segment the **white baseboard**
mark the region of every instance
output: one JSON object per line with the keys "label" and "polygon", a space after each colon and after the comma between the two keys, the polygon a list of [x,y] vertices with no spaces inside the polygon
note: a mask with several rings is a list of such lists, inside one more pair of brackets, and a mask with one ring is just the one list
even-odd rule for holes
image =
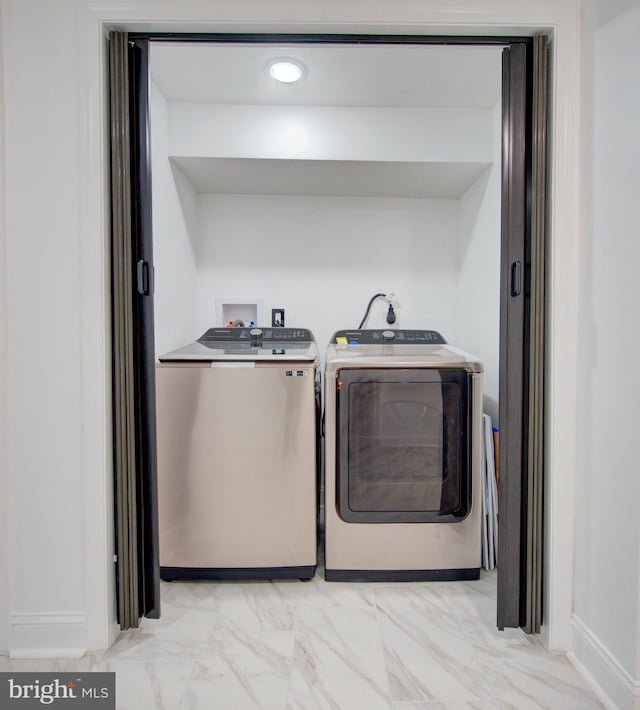
{"label": "white baseboard", "polygon": [[80,658],[86,653],[87,625],[86,614],[82,612],[52,613],[23,613],[17,612],[10,615],[10,640],[9,657],[16,659],[55,658]]}
{"label": "white baseboard", "polygon": [[634,679],[621,665],[600,640],[575,614],[572,620],[572,650],[566,655],[590,686],[598,698],[608,710],[640,710],[640,680]]}

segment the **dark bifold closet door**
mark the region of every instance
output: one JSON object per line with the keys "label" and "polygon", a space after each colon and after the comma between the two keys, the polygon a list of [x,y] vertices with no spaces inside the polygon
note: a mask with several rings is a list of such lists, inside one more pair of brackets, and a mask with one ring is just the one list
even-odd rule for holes
{"label": "dark bifold closet door", "polygon": [[159,579],[157,515],[154,370],[150,170],[148,112],[148,41],[129,42],[126,32],[111,32],[109,40],[111,168],[111,243],[113,370],[113,439],[114,455],[118,621],[122,629],[137,627],[141,616],[159,617]]}
{"label": "dark bifold closet door", "polygon": [[542,578],[544,442],[545,268],[546,159],[547,69],[548,39],[540,35],[529,44],[514,44],[503,50],[503,170],[501,282],[500,389],[500,467],[499,508],[500,520],[497,621],[500,628],[521,626],[527,633],[539,633],[542,615]]}
{"label": "dark bifold closet door", "polygon": [[137,625],[140,616],[159,614],[159,582],[155,464],[155,414],[152,285],[150,167],[148,113],[148,45],[152,39],[165,41],[286,42],[388,43],[431,44],[503,44],[503,132],[500,369],[500,520],[497,621],[499,628],[521,626],[532,634],[540,629],[542,602],[542,511],[544,448],[544,308],[545,166],[548,44],[546,38],[465,38],[381,36],[297,35],[134,35],[115,32],[110,35],[112,177],[112,215],[114,454],[117,532],[119,620],[123,629]]}

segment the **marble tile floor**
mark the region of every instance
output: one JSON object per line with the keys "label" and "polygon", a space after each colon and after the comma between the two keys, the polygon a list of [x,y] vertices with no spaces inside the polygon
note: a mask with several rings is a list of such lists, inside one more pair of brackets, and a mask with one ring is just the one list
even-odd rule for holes
{"label": "marble tile floor", "polygon": [[175,582],[162,584],[163,615],[158,621],[145,619],[139,629],[123,632],[110,651],[76,660],[19,661],[0,657],[0,670],[29,671],[116,671],[117,707],[123,710],[467,710],[516,709],[589,710],[602,707],[565,657],[547,653],[539,640],[516,630],[498,631],[495,627],[495,573],[485,574],[476,582],[386,584],[326,583],[319,575],[309,582]]}

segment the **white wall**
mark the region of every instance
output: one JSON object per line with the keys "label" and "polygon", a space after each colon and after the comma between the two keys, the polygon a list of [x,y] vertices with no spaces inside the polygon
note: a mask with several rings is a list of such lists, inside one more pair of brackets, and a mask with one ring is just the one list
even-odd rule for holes
{"label": "white wall", "polygon": [[[370,296],[377,292],[395,293],[401,305],[397,327],[438,328],[447,340],[481,357],[486,365],[487,407],[497,423],[501,123],[499,110],[464,109],[291,106],[244,106],[168,103],[169,157],[291,158],[332,161],[334,197],[311,197],[238,195],[198,196],[198,333],[219,322],[215,321],[214,299],[224,297],[264,301],[264,324],[269,324],[271,307],[286,307],[287,324],[312,328],[322,351],[334,330],[357,326]],[[339,161],[426,161],[436,169],[444,163],[493,165],[460,200],[352,198],[359,181],[343,195],[334,188],[342,175],[349,175],[348,163],[341,173]],[[169,283],[175,260],[165,247],[155,256],[156,270],[164,273],[167,291],[162,301],[156,296],[156,325],[164,330],[191,304],[183,299],[194,274],[176,272]],[[175,222],[175,201],[154,198],[155,223],[163,225]],[[274,180],[263,179],[267,187],[298,167],[285,159],[273,164]],[[369,326],[384,326],[386,309],[381,302],[375,304]],[[493,69],[496,94],[501,83],[501,55],[496,50]],[[167,145],[156,145],[158,164],[165,166]],[[174,236],[177,244],[186,241],[182,231]],[[172,239],[172,230],[165,230],[160,239]],[[230,192],[219,175],[221,192]],[[163,122],[168,104],[162,102]],[[237,177],[232,184],[242,190]],[[411,185],[406,198],[417,189]],[[200,182],[211,183],[198,173]]]}
{"label": "white wall", "polygon": [[[482,360],[485,366],[484,379],[484,411],[491,415],[494,426],[498,426],[499,378],[500,262],[501,230],[501,107],[500,103],[493,109],[493,164],[460,200],[460,219],[458,239],[459,259],[459,273],[457,289],[455,341],[458,346],[474,354]],[[496,81],[500,76],[500,58],[496,57]]]}
{"label": "white wall", "polygon": [[484,109],[454,108],[228,105],[169,103],[169,128],[170,156],[190,156],[277,159],[415,161],[486,163],[492,159],[487,148],[492,129],[490,112]]}
{"label": "white wall", "polygon": [[[245,195],[199,195],[198,267],[199,271],[198,322],[200,332],[213,324],[215,297],[262,298],[269,324],[271,308],[285,307],[287,325],[311,328],[322,351],[336,329],[358,327],[370,297],[379,292],[395,292],[402,306],[398,313],[398,326],[441,330],[446,337],[453,331],[457,254],[457,201],[377,198],[257,196]],[[383,327],[387,308],[380,302],[373,306],[369,327]]]}
{"label": "white wall", "polygon": [[[0,530],[0,539],[7,539],[10,532],[8,521],[8,482],[6,477],[8,440],[7,435],[7,395],[6,388],[7,362],[6,358],[7,336],[7,279],[5,173],[5,111],[4,88],[4,71],[3,60],[4,52],[2,34],[3,18],[0,14],[0,519],[2,523]],[[9,613],[8,585],[4,581],[0,585],[0,652],[3,648],[1,640],[8,638],[9,626]],[[8,546],[0,543],[0,576],[8,571]]]}
{"label": "white wall", "polygon": [[466,0],[454,4],[435,0],[400,0],[390,3],[349,0],[339,3],[302,3],[297,0],[186,0],[176,3],[143,0],[0,0],[4,51],[6,153],[5,158],[6,230],[2,235],[7,261],[6,329],[0,332],[7,355],[3,367],[8,447],[0,476],[10,495],[9,534],[0,538],[9,561],[0,578],[11,580],[10,614],[12,634],[0,638],[0,649],[43,655],[107,647],[114,627],[111,494],[110,387],[108,241],[105,198],[109,171],[105,148],[105,28],[177,31],[385,32],[510,34],[551,27],[555,33],[552,168],[552,242],[549,277],[553,293],[550,327],[549,523],[552,529],[546,551],[548,602],[545,606],[546,640],[554,648],[567,649],[570,613],[573,495],[576,342],[574,330],[577,276],[577,130],[579,126],[575,79],[579,72],[577,1]]}
{"label": "white wall", "polygon": [[155,349],[157,356],[194,340],[196,328],[196,306],[197,276],[193,241],[195,237],[197,213],[197,196],[194,189],[179,168],[169,162],[168,155],[168,125],[167,102],[156,85],[152,82],[150,107],[152,180],[153,242],[154,258],[154,311],[162,316],[155,319]]}
{"label": "white wall", "polygon": [[574,654],[618,708],[640,708],[640,566],[640,481],[637,443],[640,430],[639,388],[633,359],[640,349],[638,273],[640,269],[640,222],[638,218],[638,198],[640,194],[640,82],[640,3],[628,8],[609,3],[591,3],[584,8],[584,64],[592,69],[584,79],[583,184],[582,241],[580,259],[579,341],[577,421],[576,544],[574,615]]}
{"label": "white wall", "polygon": [[[85,477],[93,473],[103,478],[105,469],[88,472],[83,439],[92,439],[93,415],[83,416],[87,354],[83,344],[83,273],[82,242],[101,233],[86,233],[80,196],[83,164],[79,137],[84,134],[79,108],[82,87],[77,78],[82,43],[74,42],[77,2],[59,0],[49,6],[34,2],[2,4],[6,141],[4,166],[6,181],[6,317],[3,342],[7,448],[2,458],[8,473],[8,533],[0,544],[9,545],[7,567],[0,574],[9,594],[9,636],[0,644],[19,656],[36,646],[63,650],[65,654],[82,653],[88,646],[87,619],[94,601],[102,607],[100,613],[105,619],[107,590],[103,579],[106,549],[102,549],[94,569],[86,556],[88,539],[94,540],[94,533],[84,534],[85,513],[103,530],[107,520],[87,507]],[[105,394],[98,385],[97,407],[104,406]],[[46,354],[34,344],[46,344]],[[98,446],[95,453],[103,457],[105,452]],[[109,504],[104,493],[103,510]],[[95,303],[89,295],[85,304]]]}

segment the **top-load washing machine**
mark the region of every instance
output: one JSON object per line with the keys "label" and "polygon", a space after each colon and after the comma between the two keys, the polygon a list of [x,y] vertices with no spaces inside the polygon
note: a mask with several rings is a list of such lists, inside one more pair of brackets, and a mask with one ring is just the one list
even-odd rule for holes
{"label": "top-load washing machine", "polygon": [[156,368],[160,568],[162,579],[208,579],[309,578],[314,576],[317,558],[317,417],[319,387],[318,352],[312,333],[305,329],[283,328],[212,328],[196,342],[161,356]]}
{"label": "top-load washing machine", "polygon": [[438,332],[425,330],[357,330],[336,332],[327,350],[325,373],[325,577],[331,581],[392,581],[477,579],[481,566],[482,365],[476,358],[448,345]]}

